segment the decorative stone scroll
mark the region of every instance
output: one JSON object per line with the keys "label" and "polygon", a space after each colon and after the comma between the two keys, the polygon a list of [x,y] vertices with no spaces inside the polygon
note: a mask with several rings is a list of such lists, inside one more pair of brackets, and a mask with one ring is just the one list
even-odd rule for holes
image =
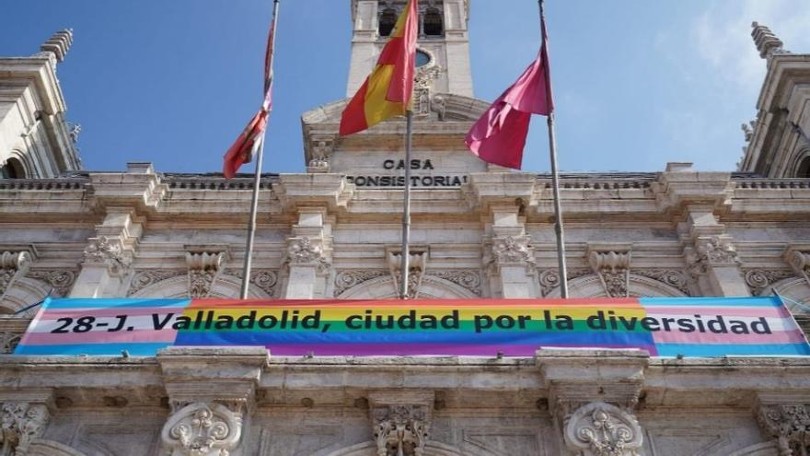
{"label": "decorative stone scroll", "polygon": [[[275,297],[276,286],[278,283],[278,275],[276,271],[270,270],[255,270],[251,272],[250,283],[257,287],[266,293],[269,297]],[[241,279],[245,276],[243,270],[239,269],[240,270],[229,270],[225,271],[227,275],[230,275]]]}
{"label": "decorative stone scroll", "polygon": [[634,269],[633,274],[649,278],[675,288],[687,296],[691,296],[688,274],[681,270],[669,269]]}
{"label": "decorative stone scroll", "polygon": [[429,271],[427,274],[428,277],[436,277],[451,282],[468,290],[473,294],[480,297],[482,293],[481,286],[481,276],[479,271],[467,270],[447,270],[445,271]]}
{"label": "decorative stone scroll", "polygon": [[583,456],[638,456],[643,444],[643,432],[636,419],[633,415],[615,406],[602,402],[593,402],[578,408],[565,422],[564,438],[566,446],[577,454]]}
{"label": "decorative stone scroll", "polygon": [[189,291],[189,295],[193,298],[203,298],[209,296],[214,283],[219,275],[221,265],[224,259],[224,253],[219,252],[215,253],[210,253],[204,252],[198,253],[186,252],[186,262],[188,267]]}
{"label": "decorative stone scroll", "polygon": [[373,434],[377,449],[377,456],[423,456],[426,443],[429,436],[429,416],[423,405],[391,405],[376,408],[372,410]]}
{"label": "decorative stone scroll", "polygon": [[161,440],[168,450],[171,456],[227,456],[239,445],[242,429],[242,417],[240,413],[234,413],[222,404],[195,402],[181,408],[172,415],[165,424],[161,433]]}
{"label": "decorative stone scroll", "polygon": [[15,279],[24,274],[26,268],[30,262],[31,258],[29,253],[24,251],[15,252],[5,251],[0,254],[0,297],[5,293]]}
{"label": "decorative stone scroll", "polygon": [[808,404],[780,404],[776,405],[761,405],[758,411],[757,418],[763,430],[776,439],[780,456],[805,456],[810,454],[810,413],[808,413]]}
{"label": "decorative stone scroll", "polygon": [[89,243],[84,251],[84,257],[85,263],[94,264],[106,264],[109,268],[111,274],[116,275],[120,275],[124,274],[132,262],[133,258],[132,253],[124,249],[123,243],[120,238],[103,236],[89,239]]}
{"label": "decorative stone scroll", "polygon": [[50,419],[50,415],[46,405],[23,402],[3,402],[2,407],[2,417],[0,422],[2,427],[0,454],[6,455],[23,456],[27,454],[30,443],[42,435]]}
{"label": "decorative stone scroll", "polygon": [[629,283],[630,261],[631,256],[629,251],[621,251],[611,250],[609,251],[591,251],[589,255],[589,262],[593,270],[600,278],[603,286],[607,295],[611,297],[628,297]]}

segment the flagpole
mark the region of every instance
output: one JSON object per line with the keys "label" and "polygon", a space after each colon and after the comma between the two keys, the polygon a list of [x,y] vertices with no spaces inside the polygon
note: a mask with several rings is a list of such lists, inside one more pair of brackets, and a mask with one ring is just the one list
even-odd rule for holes
{"label": "flagpole", "polygon": [[[566,264],[563,219],[560,197],[559,178],[557,164],[555,120],[555,114],[553,108],[547,117],[550,157],[550,163],[552,178],[553,200],[555,215],[555,224],[554,226],[556,237],[558,262],[560,281],[561,298],[568,298],[567,268]],[[545,27],[544,4],[544,0],[538,0],[540,11],[543,44],[546,48],[546,55],[549,52],[547,40],[547,35]],[[553,97],[553,94],[549,86],[547,92],[549,97]],[[546,79],[546,83],[550,85],[550,73]]]}
{"label": "flagpole", "polygon": [[[250,216],[248,225],[243,272],[240,295],[240,299],[247,299],[250,280],[253,249],[257,220],[259,193],[260,188],[264,146],[266,134],[266,128],[258,142],[258,150],[255,155],[256,162]],[[274,0],[273,6],[270,42],[275,43],[276,24],[278,16],[279,0]],[[272,79],[272,73],[274,53],[274,46],[272,46],[268,55],[269,62],[266,66],[270,68],[270,76]],[[266,97],[268,88],[269,81],[266,79],[264,86]]]}
{"label": "flagpole", "polygon": [[409,108],[406,112],[405,162],[404,193],[404,206],[402,226],[402,240],[400,273],[400,299],[404,300],[408,298],[409,276],[409,243],[411,218],[410,211],[410,180],[411,178],[410,167],[412,140],[412,121],[413,113]]}

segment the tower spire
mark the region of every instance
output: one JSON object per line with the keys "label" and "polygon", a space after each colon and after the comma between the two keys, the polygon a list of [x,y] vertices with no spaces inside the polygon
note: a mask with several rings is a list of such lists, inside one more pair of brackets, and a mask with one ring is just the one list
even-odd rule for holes
{"label": "tower spire", "polygon": [[753,29],[751,35],[762,59],[769,59],[773,54],[781,54],[786,52],[783,48],[783,43],[767,26],[761,25],[757,22],[753,22],[752,27]]}
{"label": "tower spire", "polygon": [[67,54],[73,41],[73,33],[72,29],[65,29],[55,33],[46,41],[40,46],[40,52],[51,54],[56,58],[57,62],[62,62]]}

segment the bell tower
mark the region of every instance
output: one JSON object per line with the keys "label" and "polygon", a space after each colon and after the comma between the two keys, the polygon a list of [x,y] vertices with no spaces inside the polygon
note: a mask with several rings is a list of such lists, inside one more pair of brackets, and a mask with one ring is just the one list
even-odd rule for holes
{"label": "bell tower", "polygon": [[[473,97],[473,92],[469,58],[468,24],[469,0],[419,0],[419,33],[417,47],[417,90],[427,91],[431,93],[446,93]],[[399,15],[407,4],[407,0],[351,0],[353,28],[350,68],[346,96],[352,97],[373,68],[380,52],[387,40]]]}

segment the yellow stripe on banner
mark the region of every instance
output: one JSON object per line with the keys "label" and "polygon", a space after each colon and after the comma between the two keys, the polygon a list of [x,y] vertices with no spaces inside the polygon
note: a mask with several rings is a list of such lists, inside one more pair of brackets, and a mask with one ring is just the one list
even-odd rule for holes
{"label": "yellow stripe on banner", "polygon": [[364,110],[367,125],[370,127],[393,116],[405,114],[405,107],[403,103],[393,102],[386,101],[386,97],[394,70],[394,65],[379,65],[369,77],[367,89],[365,96]]}

